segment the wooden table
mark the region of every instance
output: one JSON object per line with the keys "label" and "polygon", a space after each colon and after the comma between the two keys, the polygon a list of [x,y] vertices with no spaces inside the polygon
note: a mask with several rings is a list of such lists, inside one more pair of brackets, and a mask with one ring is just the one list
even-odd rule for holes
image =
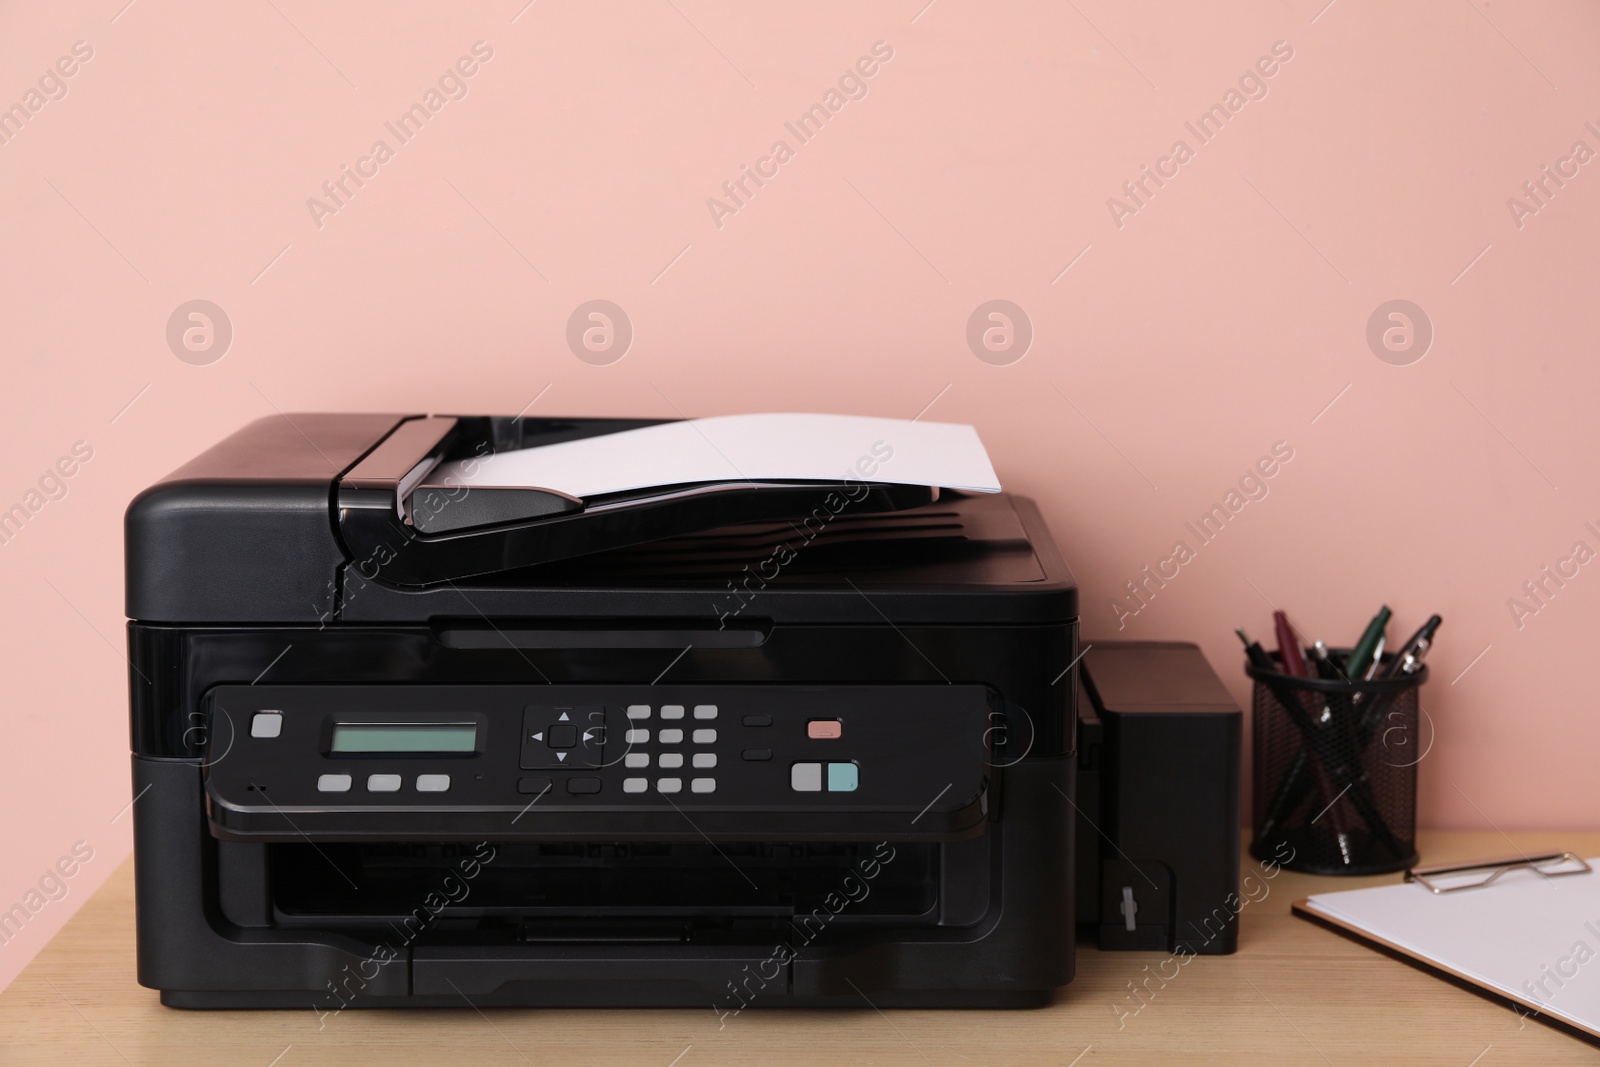
{"label": "wooden table", "polygon": [[[713,1010],[565,1010],[347,1011],[319,1025],[313,1011],[191,1012],[168,1010],[134,980],[132,862],[124,864],[0,997],[0,1064],[204,1064],[290,1067],[306,1063],[401,1065],[631,1064],[688,1067],[716,1063],[981,1065],[985,1064],[1126,1065],[1261,1064],[1471,1065],[1596,1063],[1600,1051],[1290,915],[1289,903],[1316,891],[1384,883],[1398,878],[1330,879],[1280,872],[1266,895],[1243,909],[1239,953],[1195,959],[1139,1006],[1127,989],[1166,957],[1159,953],[1106,953],[1080,946],[1077,977],[1048,1008],[1030,1011],[746,1011],[720,1027]],[[1429,863],[1558,848],[1600,855],[1600,833],[1423,833],[1421,851]]]}

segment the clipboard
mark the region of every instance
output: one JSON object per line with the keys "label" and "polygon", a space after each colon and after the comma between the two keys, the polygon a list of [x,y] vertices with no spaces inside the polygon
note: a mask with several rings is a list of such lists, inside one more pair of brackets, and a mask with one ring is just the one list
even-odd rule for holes
{"label": "clipboard", "polygon": [[1314,895],[1291,905],[1293,914],[1488,999],[1600,1048],[1600,877],[1594,877],[1600,858],[1586,860],[1569,851],[1531,856],[1524,855],[1471,863],[1412,868],[1400,884]]}

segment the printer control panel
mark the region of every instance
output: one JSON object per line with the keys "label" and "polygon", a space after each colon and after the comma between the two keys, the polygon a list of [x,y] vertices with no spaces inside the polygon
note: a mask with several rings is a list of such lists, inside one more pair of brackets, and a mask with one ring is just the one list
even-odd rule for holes
{"label": "printer control panel", "polygon": [[206,695],[209,745],[205,773],[211,825],[217,837],[345,840],[442,837],[819,839],[960,837],[982,832],[991,775],[990,740],[999,733],[995,694],[979,685],[881,685],[877,686],[709,685],[345,685],[219,686]]}

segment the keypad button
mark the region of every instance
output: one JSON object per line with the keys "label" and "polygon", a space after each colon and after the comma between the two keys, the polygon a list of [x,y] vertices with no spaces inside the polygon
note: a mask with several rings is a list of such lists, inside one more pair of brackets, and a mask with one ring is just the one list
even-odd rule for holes
{"label": "keypad button", "polygon": [[632,777],[623,779],[623,792],[631,794],[642,793],[646,791],[648,786],[648,779],[641,777]]}
{"label": "keypad button", "polygon": [[570,722],[563,723],[559,722],[549,726],[546,732],[548,747],[558,749],[569,749],[575,747],[577,743],[577,726]]}
{"label": "keypad button", "polygon": [[650,764],[650,756],[646,753],[627,753],[624,758],[624,764],[626,768],[631,769],[647,768]]}
{"label": "keypad button", "polygon": [[662,753],[658,758],[658,766],[665,769],[677,769],[682,767],[685,759],[681,753]]}
{"label": "keypad button", "polygon": [[551,790],[552,783],[550,778],[541,776],[529,776],[518,778],[518,793],[539,796]]}
{"label": "keypad button", "polygon": [[658,791],[664,794],[673,794],[681,792],[682,786],[681,778],[671,777],[657,779],[656,784]]}
{"label": "keypad button", "polygon": [[693,742],[696,744],[712,744],[716,742],[717,738],[717,731],[714,729],[698,729],[693,731]]}
{"label": "keypad button", "polygon": [[270,739],[279,737],[281,732],[283,717],[279,711],[263,711],[255,714],[252,719],[251,726],[251,736],[255,738]]}
{"label": "keypad button", "polygon": [[346,792],[350,790],[352,785],[352,776],[348,774],[321,774],[317,781],[317,789],[321,792]]}
{"label": "keypad button", "polygon": [[839,739],[842,735],[842,723],[836,719],[828,720],[810,720],[807,725],[807,736],[812,739]]}
{"label": "keypad button", "polygon": [[629,720],[635,721],[646,720],[650,718],[651,712],[651,706],[647,705],[629,705],[626,710],[626,715]]}
{"label": "keypad button", "polygon": [[859,782],[859,769],[856,764],[845,762],[833,762],[828,764],[827,771],[827,787],[829,792],[852,792],[857,790]]}
{"label": "keypad button", "polygon": [[763,714],[749,714],[742,717],[742,724],[747,727],[768,727],[772,726],[773,720],[771,715]]}
{"label": "keypad button", "polygon": [[396,792],[401,788],[402,778],[400,774],[370,774],[366,783],[368,790],[372,792]]}
{"label": "keypad button", "polygon": [[661,709],[661,718],[665,720],[679,720],[684,718],[685,710],[684,705],[663,705]]}
{"label": "keypad button", "polygon": [[625,731],[624,739],[627,744],[644,744],[649,742],[650,738],[650,731],[646,729],[629,729]]}
{"label": "keypad button", "polygon": [[693,715],[696,720],[713,720],[717,718],[718,714],[718,706],[711,704],[704,704],[700,705],[695,705],[693,709]]}
{"label": "keypad button", "polygon": [[693,778],[691,784],[691,788],[692,792],[702,794],[715,792],[716,783],[714,778],[705,777]]}
{"label": "keypad button", "polygon": [[659,731],[659,741],[664,744],[672,744],[681,743],[683,739],[683,731],[680,729],[663,729]]}
{"label": "keypad button", "polygon": [[567,791],[571,794],[595,794],[601,791],[602,783],[599,777],[573,777],[567,781]]}
{"label": "keypad button", "polygon": [[822,788],[822,764],[817,762],[804,762],[791,765],[791,786],[794,791],[803,792],[820,792]]}
{"label": "keypad button", "polygon": [[746,749],[743,753],[743,759],[747,761],[768,761],[772,759],[772,751],[769,749]]}
{"label": "keypad button", "polygon": [[717,755],[714,753],[702,753],[693,754],[693,767],[697,769],[708,769],[717,767]]}
{"label": "keypad button", "polygon": [[420,774],[416,780],[416,787],[419,792],[446,792],[450,787],[451,782],[449,774]]}

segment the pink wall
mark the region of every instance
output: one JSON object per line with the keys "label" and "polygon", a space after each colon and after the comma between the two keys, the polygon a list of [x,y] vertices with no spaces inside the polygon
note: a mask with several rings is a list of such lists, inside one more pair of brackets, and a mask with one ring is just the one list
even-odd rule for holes
{"label": "pink wall", "polygon": [[[130,850],[119,520],[129,496],[245,421],[280,410],[518,411],[665,416],[787,409],[929,417],[977,424],[1008,487],[1038,497],[1083,585],[1085,637],[1194,638],[1244,700],[1236,624],[1266,633],[1271,601],[1332,642],[1349,642],[1381,600],[1395,607],[1397,637],[1435,609],[1447,618],[1425,702],[1438,736],[1420,771],[1424,821],[1438,826],[1592,827],[1600,793],[1590,675],[1600,637],[1600,564],[1584,566],[1519,626],[1506,602],[1580,540],[1600,551],[1592,341],[1600,225],[1600,166],[1571,159],[1575,141],[1600,151],[1600,9],[1580,2],[1295,3],[994,5],[949,0],[796,6],[502,0],[462,10],[277,0],[272,4],[102,0],[11,6],[0,12],[0,102],[39,106],[0,147],[0,319],[6,363],[0,510],[20,501],[79,440],[94,452],[0,551],[6,673],[0,770],[0,908],[20,900],[80,840],[94,853],[0,956],[5,981]],[[1113,598],[1279,441],[1293,460],[1120,631]],[[635,327],[626,357],[602,367],[575,358],[564,341],[568,315],[595,297],[617,302]],[[1021,361],[993,366],[968,350],[967,318],[991,298],[1023,307],[1035,336]],[[1424,359],[1398,367],[1368,348],[1368,316],[1394,298],[1421,305],[1435,334]],[[165,338],[169,315],[197,297],[226,310],[232,345],[208,366],[179,360]],[[886,59],[807,143],[786,129],[879,42]],[[480,60],[408,142],[385,130],[479,42]],[[730,214],[706,203],[784,139],[787,161]],[[1576,172],[1535,213],[1507,207],[1547,164]],[[377,171],[332,213],[306,205],[346,165]],[[1185,127],[1243,84],[1223,131],[1204,142]],[[1147,164],[1171,175],[1120,211],[1107,205]],[[379,138],[393,158],[362,164]]]}

